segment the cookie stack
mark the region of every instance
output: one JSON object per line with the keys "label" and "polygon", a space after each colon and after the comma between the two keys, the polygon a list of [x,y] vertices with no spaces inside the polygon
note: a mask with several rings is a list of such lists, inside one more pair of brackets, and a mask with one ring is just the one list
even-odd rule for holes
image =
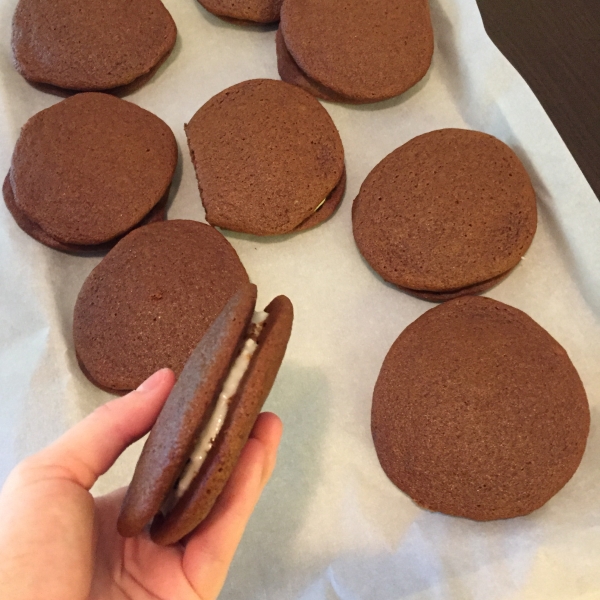
{"label": "cookie stack", "polygon": [[148,81],[170,54],[175,44],[177,31],[174,21],[160,0],[89,0],[83,4],[77,0],[54,0],[47,2],[36,0],[19,0],[12,22],[12,46],[15,66],[25,79],[44,90],[60,94],[76,91],[108,91],[119,94],[130,93]]}
{"label": "cookie stack", "polygon": [[371,267],[385,280],[422,299],[439,302],[463,295],[479,293],[489,289],[504,279],[519,262],[531,244],[537,227],[536,197],[528,175],[518,158],[510,148],[492,136],[479,132],[457,129],[444,129],[418,136],[384,158],[366,178],[354,202],[352,214],[353,232],[359,250]]}
{"label": "cookie stack", "polygon": [[278,70],[283,80],[296,85],[324,100],[351,103],[371,103],[398,96],[413,86],[424,77],[430,67],[433,51],[433,33],[427,0],[371,0],[367,2],[359,0],[285,0],[282,6],[280,27],[276,39]]}
{"label": "cookie stack", "polygon": [[207,221],[214,226],[261,236],[298,232],[319,224],[331,216],[341,201],[345,187],[344,151],[338,131],[328,113],[313,96],[298,88],[279,81],[260,79],[243,82],[231,87],[218,94],[201,107],[185,127]]}
{"label": "cookie stack", "polygon": [[105,248],[134,227],[163,218],[168,192],[177,162],[177,145],[172,131],[162,120],[140,107],[107,94],[85,93],[76,95],[34,115],[23,127],[13,153],[10,170],[2,188],[6,204],[19,226],[33,238],[53,248],[69,252],[83,252]]}

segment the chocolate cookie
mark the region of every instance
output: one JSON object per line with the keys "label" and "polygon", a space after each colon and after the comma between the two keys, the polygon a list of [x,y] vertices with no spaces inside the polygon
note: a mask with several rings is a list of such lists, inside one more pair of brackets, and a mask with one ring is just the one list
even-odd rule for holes
{"label": "chocolate cookie", "polygon": [[384,158],[367,176],[354,203],[352,214],[354,236],[360,252],[373,269],[385,280],[416,295],[423,295],[433,301],[484,291],[502,279],[514,268],[531,244],[537,225],[536,195],[524,167],[510,148],[492,136],[479,132],[456,129],[445,129],[428,133],[413,139]]}
{"label": "chocolate cookie", "polygon": [[135,388],[150,375],[160,368],[169,367],[179,374],[192,351],[227,302],[249,279],[235,251],[226,239],[214,228],[195,221],[175,220],[149,225],[136,229],[121,240],[89,275],[81,289],[75,305],[73,331],[76,354],[84,372],[94,384],[110,391],[125,392]]}
{"label": "chocolate cookie", "polygon": [[523,312],[491,299],[469,296],[448,302],[428,311],[404,330],[392,346],[385,359],[374,390],[371,427],[377,455],[384,470],[393,483],[424,508],[477,520],[501,519],[525,515],[542,506],[563,487],[576,471],[584,452],[590,424],[590,415],[585,391],[577,373],[564,349],[542,328]]}
{"label": "chocolate cookie", "polygon": [[174,135],[166,124],[153,114],[135,105],[106,94],[85,93],[74,96],[36,114],[24,125],[14,150],[9,175],[3,189],[5,201],[18,224],[35,239],[53,248],[77,252],[98,247],[115,240],[134,227],[164,217],[164,209],[177,160],[177,148]]}
{"label": "chocolate cookie", "polygon": [[176,28],[174,21],[160,0],[91,0],[82,5],[78,0],[19,0],[13,19],[12,30],[12,45],[16,69],[29,81],[75,91],[107,91],[133,85],[138,79],[145,81],[169,55],[175,44]]}
{"label": "chocolate cookie", "polygon": [[243,82],[225,90],[208,101],[194,116],[185,128],[207,221],[218,227],[258,235],[271,235],[288,233],[316,225],[329,217],[341,200],[345,184],[343,147],[337,129],[327,112],[314,97],[295,87],[279,81],[261,79]]}
{"label": "chocolate cookie", "polygon": [[374,0],[367,2],[356,0],[284,0],[281,10],[280,37],[278,41],[278,67],[281,78],[327,100],[358,103],[376,102],[402,94],[424,77],[430,66],[433,52],[433,33],[427,0]]}
{"label": "chocolate cookie", "polygon": [[256,23],[272,23],[278,21],[282,2],[284,0],[198,0],[199,3],[207,10],[213,14],[235,24]]}
{"label": "chocolate cookie", "polygon": [[283,357],[291,331],[294,310],[285,295],[275,298],[263,312],[252,314],[256,298],[256,287],[249,285],[243,287],[228,303],[191,355],[156,422],[145,445],[123,504],[118,523],[119,532],[126,536],[137,535],[160,511],[151,528],[152,539],[161,544],[175,543],[195,528],[209,512],[230,476],[262,406],[271,388]]}

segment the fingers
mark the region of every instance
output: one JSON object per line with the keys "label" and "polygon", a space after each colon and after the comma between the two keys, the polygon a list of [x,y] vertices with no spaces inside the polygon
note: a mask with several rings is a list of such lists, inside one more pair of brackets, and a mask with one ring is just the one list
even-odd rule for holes
{"label": "fingers", "polygon": [[155,421],[174,383],[174,373],[169,369],[162,369],[153,374],[133,392],[104,404],[68,431],[49,447],[28,459],[29,466],[44,467],[52,467],[58,476],[69,479],[89,490],[100,475],[106,472],[126,447],[147,433]]}
{"label": "fingers", "polygon": [[267,412],[260,414],[254,426],[250,437],[260,440],[268,447],[272,447],[272,452],[267,451],[266,460],[264,464],[262,481],[263,487],[267,483],[271,476],[276,464],[277,451],[282,433],[282,423],[278,416],[272,413]]}
{"label": "fingers", "polygon": [[275,465],[277,451],[282,431],[282,425],[280,419],[272,413],[261,413],[255,425],[251,435],[229,480],[208,517],[200,525],[190,537],[187,543],[183,559],[183,568],[189,581],[202,598],[209,599],[217,597],[225,580],[229,566],[242,536],[247,523],[264,487],[271,475]]}

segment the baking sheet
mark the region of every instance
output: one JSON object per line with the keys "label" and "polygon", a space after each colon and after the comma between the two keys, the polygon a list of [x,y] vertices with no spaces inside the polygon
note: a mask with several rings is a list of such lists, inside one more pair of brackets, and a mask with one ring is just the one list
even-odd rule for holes
{"label": "baking sheet", "polygon": [[[424,80],[400,98],[365,107],[324,104],[338,127],[345,147],[348,185],[344,202],[335,217],[313,231],[266,240],[226,232],[259,290],[259,305],[283,292],[293,300],[297,314],[287,356],[266,407],[282,416],[285,430],[276,471],[254,515],[234,561],[221,598],[299,599],[464,599],[594,598],[600,596],[600,280],[600,205],[531,91],[485,35],[475,0],[430,0],[436,43],[432,68]],[[474,128],[494,135],[511,145],[529,169],[539,200],[539,228],[528,254],[510,277],[486,295],[525,310],[567,349],[587,389],[592,413],[591,433],[582,465],[570,483],[548,505],[526,517],[501,522],[477,523],[422,511],[389,482],[378,465],[369,430],[371,394],[384,355],[401,330],[432,305],[404,294],[384,283],[361,259],[351,235],[351,203],[366,175],[386,154],[418,134],[442,127]],[[22,234],[2,204],[0,218],[0,481],[21,458],[42,447],[110,397],[87,382],[77,366],[71,341],[72,309],[81,284],[100,259],[75,257],[52,251]],[[173,187],[169,218],[204,219],[182,126],[206,100],[229,85],[255,77],[277,78],[273,27],[236,27],[211,16],[192,0],[164,0],[180,31],[175,50],[155,79],[127,99],[159,115],[173,128],[180,147],[180,160]],[[32,114],[60,100],[31,88],[11,67],[10,22],[17,0],[1,0],[0,11],[0,172],[6,172],[20,128]],[[138,442],[94,488],[101,494],[128,482],[141,447]]]}

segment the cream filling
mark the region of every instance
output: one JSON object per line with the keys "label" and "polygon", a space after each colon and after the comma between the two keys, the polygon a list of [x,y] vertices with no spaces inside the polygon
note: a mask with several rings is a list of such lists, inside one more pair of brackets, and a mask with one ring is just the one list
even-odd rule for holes
{"label": "cream filling", "polygon": [[313,214],[317,212],[324,204],[327,200],[329,198],[327,197],[321,201],[318,206],[314,209]]}
{"label": "cream filling", "polygon": [[[245,342],[242,349],[232,365],[223,385],[211,417],[199,436],[186,465],[181,474],[176,485],[165,502],[165,514],[170,511],[178,500],[185,494],[193,480],[198,475],[205,460],[225,422],[231,399],[236,394],[241,381],[248,368],[252,357],[257,347],[257,342],[249,337]],[[262,311],[254,313],[251,321],[254,326],[254,336],[258,337],[269,314]]]}

